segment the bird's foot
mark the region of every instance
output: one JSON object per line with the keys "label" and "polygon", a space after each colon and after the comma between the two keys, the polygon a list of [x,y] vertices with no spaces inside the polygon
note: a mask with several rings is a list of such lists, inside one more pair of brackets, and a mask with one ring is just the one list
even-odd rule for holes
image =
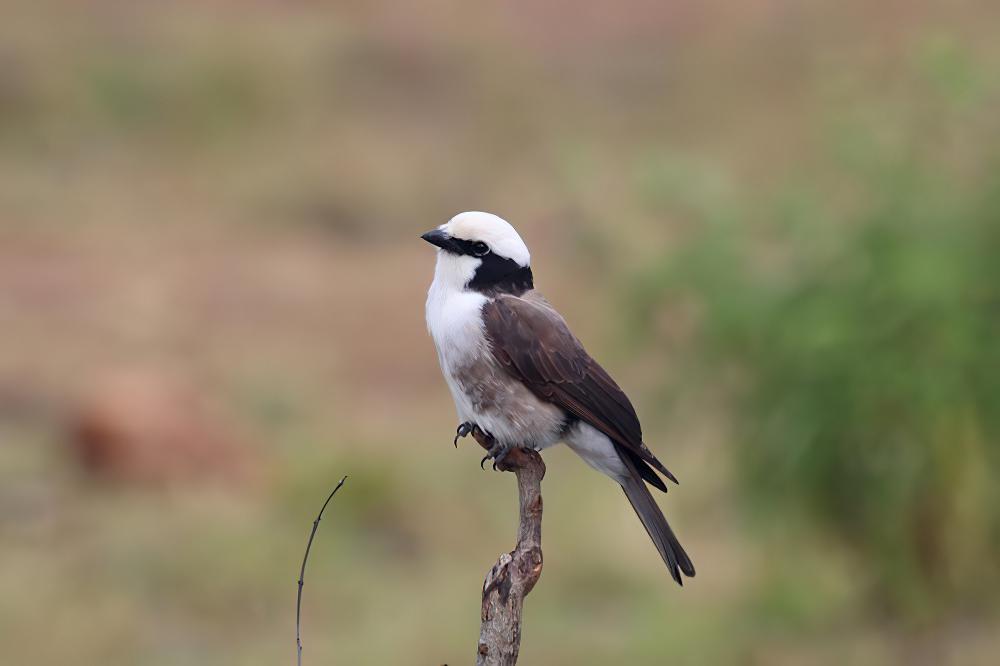
{"label": "bird's foot", "polygon": [[483,469],[487,460],[492,460],[492,466],[494,470],[498,470],[498,464],[501,464],[514,447],[499,443],[494,439],[492,435],[475,424],[471,422],[463,422],[457,428],[453,444],[457,448],[459,439],[471,435],[475,438],[485,447],[489,445],[487,453],[481,460],[480,464]]}
{"label": "bird's foot", "polygon": [[455,448],[457,448],[459,438],[463,438],[472,433],[477,426],[471,422],[466,421],[460,424],[457,428],[455,437],[453,441]]}
{"label": "bird's foot", "polygon": [[498,463],[502,463],[507,456],[514,447],[509,445],[505,445],[494,441],[493,446],[488,450],[486,455],[481,459],[481,468],[484,468],[484,465],[487,460],[492,460],[492,467],[495,472],[497,469]]}
{"label": "bird's foot", "polygon": [[453,441],[454,446],[457,448],[459,439],[471,435],[485,447],[489,444],[491,448],[494,441],[492,435],[471,421],[467,421],[460,424],[457,428],[455,437]]}

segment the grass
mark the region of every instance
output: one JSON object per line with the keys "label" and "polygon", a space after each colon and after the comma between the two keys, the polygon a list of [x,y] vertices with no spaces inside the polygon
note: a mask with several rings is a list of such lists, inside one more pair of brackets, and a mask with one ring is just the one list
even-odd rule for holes
{"label": "grass", "polygon": [[[894,155],[872,138],[866,156],[857,150],[832,177],[853,194],[849,203],[827,199],[826,208],[806,190],[789,190],[752,210],[719,211],[680,255],[660,262],[637,285],[636,307],[649,330],[657,309],[684,302],[698,303],[699,354],[689,370],[696,376],[729,375],[735,402],[736,463],[749,501],[769,517],[792,501],[805,519],[828,526],[856,551],[876,605],[901,616],[937,616],[986,602],[998,578],[992,558],[1000,521],[988,476],[997,464],[998,362],[990,344],[1000,325],[996,315],[995,222],[998,211],[993,147],[966,154],[960,168],[939,159],[923,161],[912,153],[920,134],[903,141],[908,151]],[[831,205],[840,228],[834,235],[829,228]],[[943,110],[940,124],[953,122]],[[945,111],[966,106],[948,103]]]}

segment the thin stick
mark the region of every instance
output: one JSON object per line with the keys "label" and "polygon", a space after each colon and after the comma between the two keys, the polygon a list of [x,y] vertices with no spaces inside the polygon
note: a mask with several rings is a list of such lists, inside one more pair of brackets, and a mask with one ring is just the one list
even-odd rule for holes
{"label": "thin stick", "polygon": [[296,607],[296,634],[297,656],[297,665],[301,666],[302,662],[302,647],[300,627],[301,627],[301,610],[302,594],[304,582],[304,575],[308,559],[313,541],[323,514],[327,506],[333,497],[346,481],[347,477],[346,474],[339,482],[329,495],[324,503],[312,525],[301,567],[298,582],[298,587]]}

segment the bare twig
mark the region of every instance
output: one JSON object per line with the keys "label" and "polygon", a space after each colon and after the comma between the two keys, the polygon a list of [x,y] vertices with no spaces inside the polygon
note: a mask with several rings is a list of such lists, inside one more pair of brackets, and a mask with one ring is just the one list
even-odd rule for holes
{"label": "bare twig", "polygon": [[[519,498],[519,524],[517,545],[513,551],[502,554],[486,576],[483,585],[480,635],[477,654],[477,666],[513,666],[517,661],[521,636],[523,600],[539,579],[542,569],[541,531],[542,503],[540,484],[545,473],[545,466],[538,452],[522,449],[513,449],[496,468],[504,471],[513,471],[517,477]],[[488,450],[493,442],[478,432],[473,433],[478,442]]]}
{"label": "bare twig", "polygon": [[313,541],[324,512],[333,497],[346,481],[347,476],[344,476],[331,492],[322,506],[316,518],[313,522],[311,531],[308,540],[303,559],[298,580],[298,587],[296,607],[296,634],[297,656],[297,665],[301,666],[302,662],[301,623],[301,606],[304,581],[304,575],[308,559]]}

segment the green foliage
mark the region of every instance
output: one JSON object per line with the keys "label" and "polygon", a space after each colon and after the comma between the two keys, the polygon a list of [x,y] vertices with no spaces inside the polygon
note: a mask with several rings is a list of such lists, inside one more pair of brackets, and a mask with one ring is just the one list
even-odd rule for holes
{"label": "green foliage", "polygon": [[775,517],[803,509],[810,519],[834,531],[857,551],[880,599],[892,610],[918,615],[952,601],[986,596],[999,579],[995,555],[1000,544],[1000,494],[994,481],[1000,471],[1000,260],[1000,184],[990,163],[964,164],[962,177],[938,163],[888,159],[870,148],[863,164],[850,165],[858,180],[838,169],[837,183],[850,182],[848,198],[825,201],[798,188],[748,213],[746,208],[708,216],[696,238],[674,257],[653,269],[635,290],[647,333],[664,307],[668,318],[679,304],[696,304],[696,375],[734,377],[736,464],[749,500]]}

